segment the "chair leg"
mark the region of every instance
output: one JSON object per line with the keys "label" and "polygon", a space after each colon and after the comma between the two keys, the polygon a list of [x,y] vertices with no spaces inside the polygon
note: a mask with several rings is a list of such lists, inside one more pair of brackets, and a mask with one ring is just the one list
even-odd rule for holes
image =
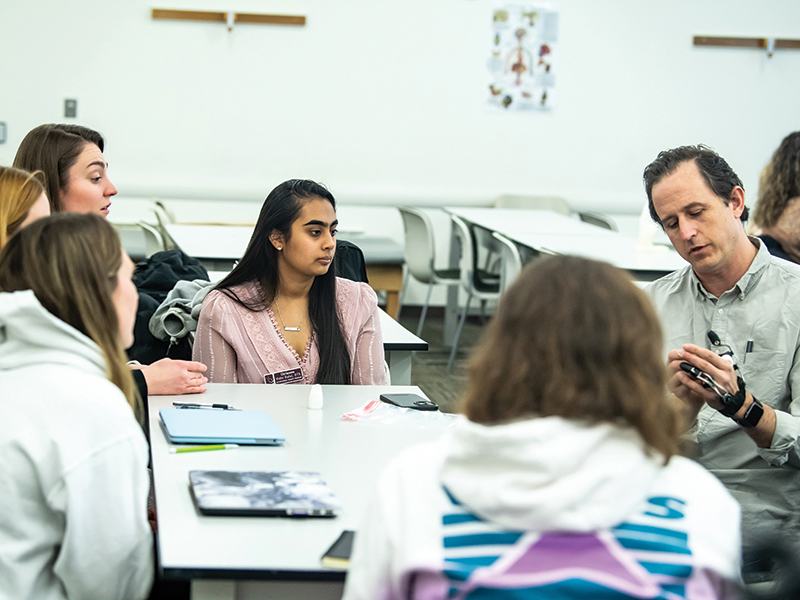
{"label": "chair leg", "polygon": [[402,310],[406,294],[407,294],[407,287],[410,277],[410,272],[406,269],[403,277],[402,286],[401,290],[398,297],[398,302],[397,317],[399,321]]}
{"label": "chair leg", "polygon": [[468,295],[467,300],[456,330],[452,346],[447,368],[448,373],[452,372],[452,367],[454,363],[460,336],[470,305],[472,297],[471,291]]}
{"label": "chair leg", "polygon": [[421,336],[422,330],[426,316],[432,293],[434,283],[432,278],[429,283],[428,290],[426,297],[425,303],[422,310],[416,334],[417,338]]}

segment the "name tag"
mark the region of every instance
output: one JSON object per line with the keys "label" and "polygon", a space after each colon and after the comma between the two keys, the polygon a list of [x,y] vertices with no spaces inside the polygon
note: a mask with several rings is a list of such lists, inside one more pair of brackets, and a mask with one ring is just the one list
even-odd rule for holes
{"label": "name tag", "polygon": [[303,383],[304,381],[303,373],[301,367],[273,373],[268,373],[264,375],[264,384],[286,384]]}

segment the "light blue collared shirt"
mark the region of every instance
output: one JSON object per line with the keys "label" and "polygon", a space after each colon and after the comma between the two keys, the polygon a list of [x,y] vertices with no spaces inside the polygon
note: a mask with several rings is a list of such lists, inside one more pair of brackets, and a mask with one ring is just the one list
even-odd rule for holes
{"label": "light blue collared shirt", "polygon": [[[775,529],[800,531],[800,351],[800,266],[771,256],[764,245],[755,238],[749,238],[759,249],[749,269],[733,288],[717,298],[706,291],[690,266],[659,279],[646,288],[661,318],[664,330],[665,354],[688,343],[712,349],[706,333],[712,329],[723,342],[732,348],[748,393],[776,410],[777,424],[771,447],[763,450],[732,420],[706,405],[700,412],[695,429],[698,451],[697,460],[724,483],[742,505],[744,542],[746,546],[758,535]],[[746,352],[749,341],[753,351]]]}

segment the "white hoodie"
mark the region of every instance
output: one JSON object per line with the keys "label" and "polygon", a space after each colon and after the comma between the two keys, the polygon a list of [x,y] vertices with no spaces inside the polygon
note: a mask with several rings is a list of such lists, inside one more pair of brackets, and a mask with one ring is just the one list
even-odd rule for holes
{"label": "white hoodie", "polygon": [[0,425],[0,597],[18,600],[146,598],[153,578],[153,542],[146,511],[149,482],[147,470],[148,452],[145,437],[121,391],[106,379],[106,366],[100,348],[91,340],[44,309],[31,291],[0,294]]}
{"label": "white hoodie", "polygon": [[345,599],[466,598],[475,590],[490,589],[492,598],[504,598],[504,592],[515,597],[575,597],[714,598],[731,596],[738,581],[740,542],[739,506],[719,482],[700,466],[686,459],[674,456],[665,467],[661,456],[648,456],[637,432],[609,425],[583,425],[554,416],[494,426],[481,426],[462,418],[439,442],[410,449],[390,464],[378,483],[377,498],[357,535],[345,589]]}

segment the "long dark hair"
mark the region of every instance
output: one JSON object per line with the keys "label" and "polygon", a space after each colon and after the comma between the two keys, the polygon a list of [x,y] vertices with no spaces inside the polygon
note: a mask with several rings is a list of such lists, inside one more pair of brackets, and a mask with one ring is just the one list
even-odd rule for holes
{"label": "long dark hair", "polygon": [[[321,199],[329,201],[335,210],[335,198],[325,187],[313,181],[296,179],[283,182],[270,192],[263,205],[256,226],[244,255],[232,272],[215,287],[250,311],[263,311],[272,304],[276,296],[279,282],[278,265],[278,252],[269,239],[272,233],[279,232],[287,241],[291,234],[291,226],[299,216],[303,206],[308,200]],[[309,318],[312,331],[315,335],[320,359],[319,367],[315,382],[322,384],[350,384],[351,359],[342,329],[336,299],[336,266],[333,260],[326,274],[316,277],[309,292]],[[258,284],[255,294],[245,297],[231,288],[254,282]]]}

